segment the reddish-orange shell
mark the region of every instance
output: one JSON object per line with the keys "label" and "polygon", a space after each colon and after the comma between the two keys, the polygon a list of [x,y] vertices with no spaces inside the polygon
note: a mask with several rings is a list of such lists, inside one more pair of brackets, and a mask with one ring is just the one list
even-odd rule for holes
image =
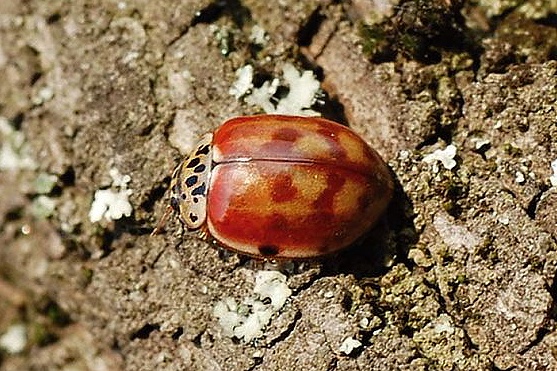
{"label": "reddish-orange shell", "polygon": [[356,134],[346,127],[325,119],[276,115],[231,118],[214,132],[212,140],[212,167],[206,197],[206,226],[210,234],[224,246],[241,253],[259,257],[286,258],[310,258],[338,251],[352,243],[373,225],[386,208],[392,196],[393,182],[389,170],[378,154]]}

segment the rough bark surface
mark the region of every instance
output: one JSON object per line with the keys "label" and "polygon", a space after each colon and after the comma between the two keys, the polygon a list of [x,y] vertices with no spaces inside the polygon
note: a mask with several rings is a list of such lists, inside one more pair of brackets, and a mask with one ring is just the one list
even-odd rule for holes
{"label": "rough bark surface", "polygon": [[[28,339],[24,350],[14,355],[0,349],[0,370],[46,369],[125,370],[557,370],[556,286],[557,262],[557,176],[550,165],[557,160],[557,78],[555,13],[551,2],[419,1],[208,1],[0,1],[0,146],[17,148],[17,167],[0,169],[0,336],[16,323],[24,324]],[[255,273],[262,266],[182,233],[178,221],[170,221],[165,235],[148,236],[166,207],[168,183],[174,166],[201,134],[215,128],[228,117],[259,112],[229,93],[237,69],[250,62],[261,82],[279,74],[285,62],[316,71],[326,95],[319,109],[329,117],[347,123],[381,153],[392,169],[397,183],[396,195],[381,225],[356,247],[324,261],[298,263],[288,272],[288,284],[294,293],[258,339],[248,343],[226,336],[212,312],[216,302],[225,298],[240,300],[252,293]],[[110,169],[129,175],[133,215],[115,221],[92,223],[88,216],[95,190],[111,186]],[[456,147],[455,168],[425,161],[426,156],[451,144]],[[249,37],[254,24],[262,27],[268,36],[265,46],[254,46]],[[362,344],[347,356],[339,347],[350,336]],[[447,36],[451,31],[462,36],[461,44]]]}

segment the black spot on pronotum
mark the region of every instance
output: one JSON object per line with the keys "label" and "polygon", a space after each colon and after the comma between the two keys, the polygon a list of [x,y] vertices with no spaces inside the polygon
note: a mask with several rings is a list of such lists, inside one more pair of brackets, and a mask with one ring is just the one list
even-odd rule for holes
{"label": "black spot on pronotum", "polygon": [[190,213],[189,216],[191,222],[195,222],[199,219],[198,216],[192,213]]}
{"label": "black spot on pronotum", "polygon": [[201,147],[199,147],[195,154],[196,156],[203,155],[201,154],[206,155],[208,154],[210,149],[210,145],[208,144],[205,145]]}
{"label": "black spot on pronotum", "polygon": [[279,252],[279,247],[274,245],[261,245],[263,246],[259,246],[258,249],[261,255],[264,256],[274,256],[278,254]]}
{"label": "black spot on pronotum", "polygon": [[196,188],[191,192],[192,196],[201,195],[199,196],[204,196],[205,194],[206,189],[205,182],[198,187]]}
{"label": "black spot on pronotum", "polygon": [[191,187],[196,184],[198,180],[198,176],[194,175],[193,175],[189,177],[188,177],[185,182],[187,186],[187,187]]}
{"label": "black spot on pronotum", "polygon": [[194,172],[197,173],[203,173],[201,172],[205,171],[206,167],[204,164],[202,164],[198,165],[198,166],[194,168]]}
{"label": "black spot on pronotum", "polygon": [[200,163],[200,159],[196,157],[192,159],[191,159],[186,166],[187,168],[191,168],[196,166]]}

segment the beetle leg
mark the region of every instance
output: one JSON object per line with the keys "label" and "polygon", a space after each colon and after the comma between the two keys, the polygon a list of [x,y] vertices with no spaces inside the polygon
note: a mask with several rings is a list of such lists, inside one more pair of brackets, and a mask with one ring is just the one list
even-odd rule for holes
{"label": "beetle leg", "polygon": [[211,236],[206,225],[202,225],[197,231],[198,235],[199,238],[204,241],[209,241]]}
{"label": "beetle leg", "polygon": [[163,215],[160,219],[156,226],[151,233],[150,236],[154,236],[162,232],[170,214],[174,212],[173,206],[169,205],[168,205]]}

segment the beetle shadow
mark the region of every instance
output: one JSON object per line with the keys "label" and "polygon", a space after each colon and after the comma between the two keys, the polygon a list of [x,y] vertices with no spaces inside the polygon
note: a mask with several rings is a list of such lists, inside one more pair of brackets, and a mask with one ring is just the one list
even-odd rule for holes
{"label": "beetle shadow", "polygon": [[331,276],[339,274],[352,274],[358,279],[379,276],[386,273],[394,264],[401,263],[412,266],[412,262],[408,258],[408,251],[417,243],[418,235],[414,223],[413,204],[405,193],[401,185],[393,174],[395,181],[395,187],[392,200],[385,213],[374,228],[372,229],[358,241],[348,248],[337,254],[327,257],[322,260],[323,267],[320,276]]}

